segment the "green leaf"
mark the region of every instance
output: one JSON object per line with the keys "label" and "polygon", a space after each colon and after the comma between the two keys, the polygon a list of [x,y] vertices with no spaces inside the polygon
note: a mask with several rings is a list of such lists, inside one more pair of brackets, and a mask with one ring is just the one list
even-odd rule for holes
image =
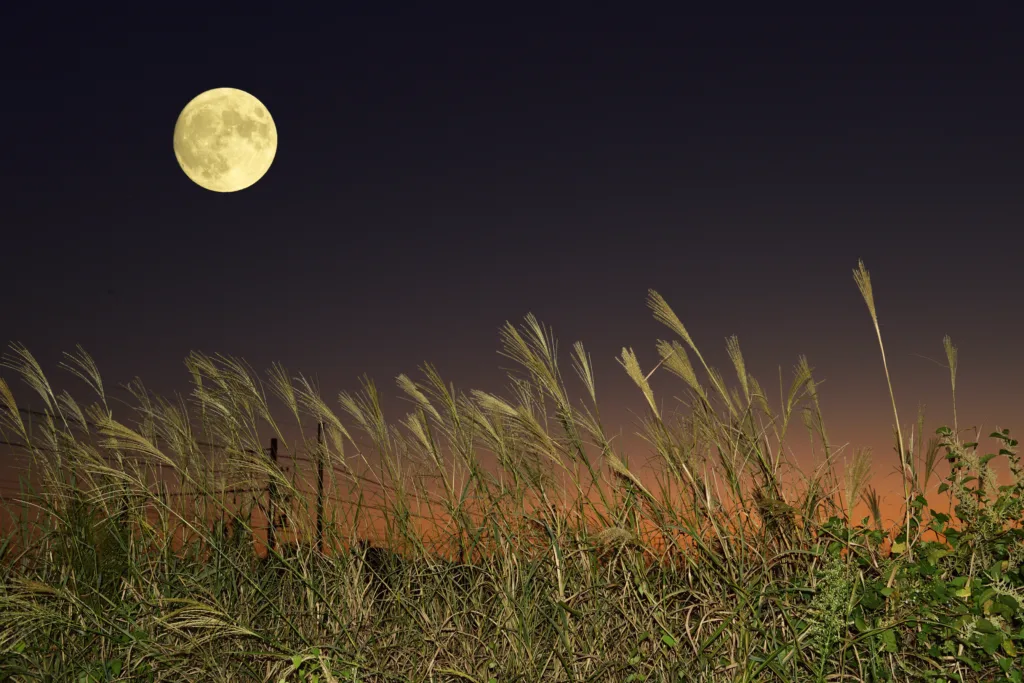
{"label": "green leaf", "polygon": [[884,602],[873,592],[864,594],[860,602],[869,610],[874,610],[881,606]]}
{"label": "green leaf", "polygon": [[1006,606],[1007,608],[1011,610],[1011,613],[1015,613],[1019,610],[1020,606],[1017,600],[1014,596],[1004,594],[997,597],[996,602]]}
{"label": "green leaf", "polygon": [[979,619],[976,625],[976,631],[986,634],[992,634],[998,632],[999,629],[990,621],[986,619]]}
{"label": "green leaf", "polygon": [[987,634],[980,637],[980,644],[988,655],[992,655],[1000,646],[1003,640],[1003,634]]}
{"label": "green leaf", "polygon": [[897,652],[897,648],[895,632],[890,628],[880,633],[884,645],[884,649],[888,652],[893,653]]}

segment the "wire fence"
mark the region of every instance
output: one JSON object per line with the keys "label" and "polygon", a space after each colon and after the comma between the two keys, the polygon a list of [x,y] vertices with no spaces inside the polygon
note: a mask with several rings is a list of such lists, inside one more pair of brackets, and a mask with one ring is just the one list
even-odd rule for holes
{"label": "wire fence", "polygon": [[[291,521],[300,514],[299,507],[305,505],[308,520],[310,501],[315,504],[315,542],[322,547],[324,522],[346,506],[355,506],[376,515],[376,521],[394,512],[394,508],[376,499],[399,494],[399,490],[392,484],[345,467],[305,451],[279,452],[276,438],[272,438],[267,446],[259,451],[243,449],[247,454],[263,456],[290,482],[296,495],[283,495],[269,479],[265,483],[245,486],[220,486],[206,492],[182,490],[181,481],[153,481],[149,486],[157,486],[154,497],[164,497],[166,503],[198,498],[213,493],[220,498],[219,505],[240,517],[248,504],[249,528],[263,537],[260,542],[276,547],[282,543],[294,543],[306,541],[293,535]],[[19,465],[17,459],[30,460],[33,452],[50,453],[54,451],[41,446],[0,439],[0,452],[6,450],[0,471],[0,503],[6,504],[8,515],[14,515],[8,504],[25,501],[28,489],[39,492],[38,473],[27,463]],[[402,512],[411,519],[437,526],[439,519],[431,507],[442,503],[441,499],[426,492],[402,490],[412,501],[430,510],[430,515],[407,509]],[[228,450],[228,446],[194,439],[194,444],[206,449],[207,463],[206,473],[215,477],[228,471],[216,464],[216,453]],[[338,482],[369,486],[354,500],[352,495],[342,496],[338,490]],[[113,468],[120,465],[115,455],[98,449],[95,453]],[[25,416],[46,418],[51,417],[45,413],[28,409],[19,409]],[[322,427],[318,426],[318,453],[326,453]],[[158,517],[158,512],[152,504],[147,511],[147,517]],[[73,425],[84,430],[97,425],[88,422]],[[10,480],[21,472],[18,481]],[[260,518],[264,524],[255,523]]]}

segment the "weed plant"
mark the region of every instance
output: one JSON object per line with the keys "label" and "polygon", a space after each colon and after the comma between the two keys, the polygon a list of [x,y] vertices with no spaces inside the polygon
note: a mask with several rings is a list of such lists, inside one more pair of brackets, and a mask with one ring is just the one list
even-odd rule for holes
{"label": "weed plant", "polygon": [[[519,364],[508,396],[457,391],[426,365],[423,380],[397,379],[413,410],[398,424],[385,421],[376,387],[367,379],[358,395],[340,394],[336,413],[309,380],[274,365],[265,384],[242,361],[193,353],[185,362],[193,378],[191,396],[173,401],[154,397],[137,381],[129,385],[132,403],[116,413],[95,364],[81,348],[62,364],[96,394],[87,405],[53,388],[29,350],[13,345],[4,365],[26,382],[43,408],[28,425],[9,385],[0,379],[0,417],[5,440],[22,444],[31,456],[32,484],[13,502],[14,526],[0,547],[0,679],[16,681],[944,681],[1022,681],[1024,578],[1021,521],[1024,475],[1008,430],[993,433],[999,452],[980,456],[977,442],[961,442],[955,416],[956,349],[944,338],[954,399],[954,423],[923,444],[923,417],[906,444],[893,397],[897,462],[905,500],[898,527],[884,530],[868,452],[859,450],[839,475],[838,450],[828,440],[810,367],[802,356],[777,413],[747,369],[736,338],[726,344],[739,386],[729,389],[721,373],[708,366],[670,305],[652,290],[648,305],[676,338],[656,343],[661,362],[646,372],[630,348],[618,360],[647,403],[642,434],[661,463],[653,492],[615,448],[600,416],[591,359],[578,342],[570,359],[585,391],[583,401],[571,400],[558,365],[553,335],[534,318],[502,330],[504,353]],[[286,444],[279,414],[288,413],[302,435],[322,426],[322,439],[290,445],[323,459],[328,491],[342,490],[318,536],[309,492],[265,455],[270,436]],[[352,434],[368,439],[386,495],[382,547],[365,544],[371,469]],[[822,445],[823,459],[808,477],[788,461],[784,444],[796,416]],[[665,414],[648,380],[659,369],[683,380],[689,399],[678,414]],[[860,262],[853,276],[866,302],[887,368],[869,274]],[[259,521],[285,512],[292,544],[277,537],[269,550]],[[1000,486],[990,462],[1006,457],[1013,481]],[[943,450],[949,474],[931,491]],[[796,471],[804,484],[783,490],[787,471]],[[949,502],[948,514],[930,508],[928,496]],[[861,500],[872,513],[857,523],[852,513]]]}

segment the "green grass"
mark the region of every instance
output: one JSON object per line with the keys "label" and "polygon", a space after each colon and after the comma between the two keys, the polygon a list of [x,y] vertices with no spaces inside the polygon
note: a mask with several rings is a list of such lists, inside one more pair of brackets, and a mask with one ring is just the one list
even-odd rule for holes
{"label": "green grass", "polygon": [[[901,681],[1022,681],[1024,578],[1021,522],[1024,477],[1008,431],[993,433],[999,453],[982,456],[954,427],[923,443],[923,415],[906,445],[892,397],[905,504],[898,527],[884,530],[868,452],[860,451],[839,472],[839,451],[828,441],[810,368],[803,357],[776,413],[758,382],[747,373],[737,339],[727,341],[737,387],[707,365],[668,303],[651,291],[648,305],[676,339],[656,343],[661,362],[644,370],[630,348],[618,359],[648,405],[642,434],[660,463],[655,487],[645,484],[614,445],[601,419],[590,356],[576,343],[570,361],[585,391],[582,400],[570,398],[558,364],[553,335],[529,315],[523,327],[502,329],[504,352],[520,366],[505,397],[479,391],[459,393],[427,365],[422,382],[397,378],[413,409],[399,424],[386,421],[371,381],[357,395],[341,394],[337,413],[310,382],[275,365],[264,384],[242,361],[193,353],[186,362],[194,380],[191,396],[171,401],[154,397],[135,381],[130,406],[112,406],[93,360],[81,349],[63,364],[96,394],[88,406],[53,388],[28,349],[14,345],[4,364],[30,386],[43,415],[27,424],[8,384],[0,380],[0,427],[6,440],[26,445],[33,469],[11,532],[0,546],[0,679],[20,681]],[[343,491],[328,507],[323,552],[314,546],[316,512],[306,489],[271,465],[264,450],[270,437],[325,460],[329,491]],[[299,543],[264,553],[261,523],[269,481]],[[784,445],[797,416],[822,445],[823,459],[807,476],[786,459]],[[656,370],[681,378],[689,394],[679,413],[666,413],[648,381]],[[887,369],[869,275],[861,263],[853,275],[869,309]],[[356,544],[373,514],[383,521],[386,552]],[[1000,486],[991,459],[1007,458],[1013,481]],[[382,516],[371,501],[371,475],[386,487]],[[323,440],[287,444],[284,433],[313,434],[323,424]],[[956,350],[946,337],[945,344],[955,400]],[[353,444],[368,439],[374,467]],[[221,444],[215,468],[204,443]],[[872,514],[856,521],[853,510],[863,501]],[[942,451],[949,471],[935,488]],[[430,532],[449,541],[443,553],[427,536]],[[802,486],[783,486],[787,471],[802,479]],[[294,429],[274,421],[282,413],[295,420]]]}

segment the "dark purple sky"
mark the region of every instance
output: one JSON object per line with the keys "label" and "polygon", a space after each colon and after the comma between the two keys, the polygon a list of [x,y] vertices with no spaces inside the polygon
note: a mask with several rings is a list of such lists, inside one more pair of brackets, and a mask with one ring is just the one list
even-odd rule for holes
{"label": "dark purple sky", "polygon": [[[665,295],[709,361],[734,382],[723,339],[737,333],[753,375],[775,396],[781,365],[787,389],[799,353],[814,366],[832,439],[874,447],[880,486],[892,468],[891,412],[874,331],[850,272],[863,257],[872,275],[902,422],[913,422],[919,401],[929,406],[929,430],[951,420],[948,371],[914,354],[944,361],[941,340],[948,333],[960,350],[959,422],[1015,428],[1021,413],[1020,315],[1024,160],[1024,53],[1019,23],[1007,17],[719,18],[581,14],[559,17],[331,16],[320,33],[270,32],[275,16],[246,18],[230,35],[212,18],[207,32],[164,33],[111,18],[95,25],[26,22],[5,32],[0,183],[3,275],[7,284],[0,340],[25,342],[54,376],[60,352],[83,343],[112,385],[138,375],[160,394],[188,389],[183,359],[191,349],[239,355],[261,370],[274,361],[318,378],[330,400],[367,372],[385,393],[393,420],[405,416],[392,378],[429,360],[458,388],[504,392],[498,327],[532,312],[554,328],[563,352],[582,339],[596,362],[599,400],[617,428],[633,432],[630,411],[643,412],[643,399],[614,359],[623,346],[634,346],[646,371],[656,362],[655,340],[670,337],[644,305],[648,287]],[[253,187],[233,195],[204,191],[184,176],[173,155],[172,132],[181,107],[203,90],[225,86],[247,90],[269,107],[278,128],[280,149],[269,173]],[[680,382],[658,376],[655,386],[666,405],[685,393]]]}

